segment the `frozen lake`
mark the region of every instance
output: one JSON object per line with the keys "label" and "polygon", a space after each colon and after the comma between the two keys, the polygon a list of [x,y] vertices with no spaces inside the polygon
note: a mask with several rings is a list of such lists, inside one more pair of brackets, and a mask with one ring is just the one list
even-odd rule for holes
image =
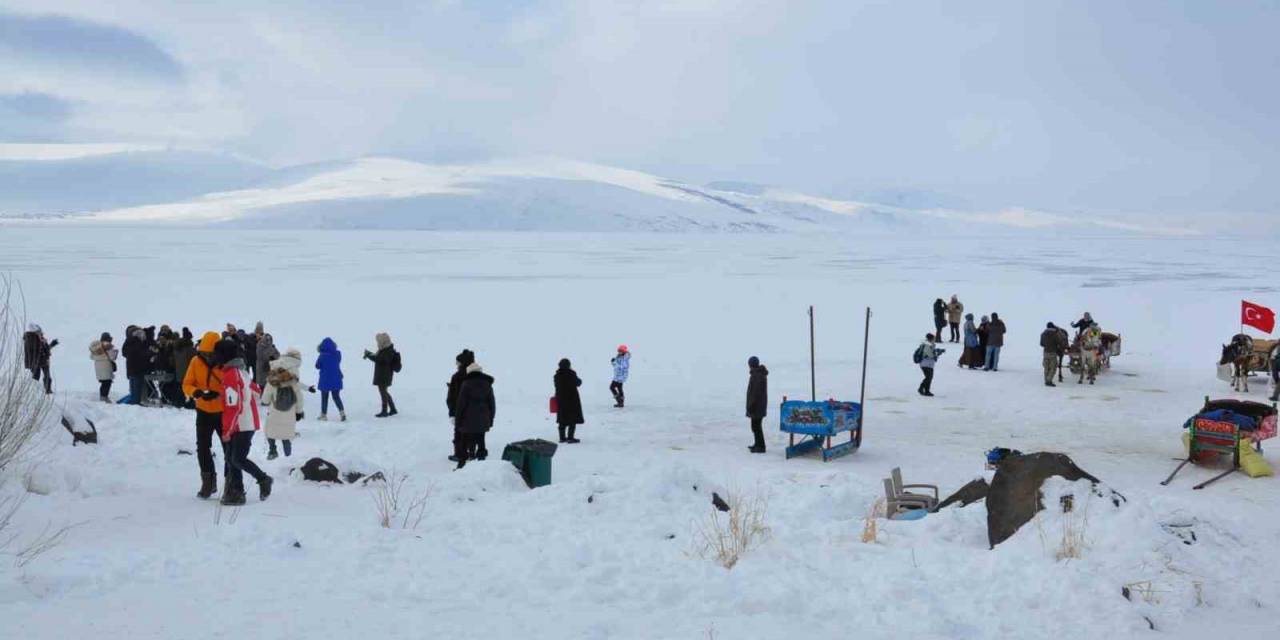
{"label": "frozen lake", "polygon": [[[234,523],[192,496],[200,481],[193,459],[174,453],[194,444],[190,413],[86,404],[102,435],[101,446],[69,448],[55,432],[30,472],[36,487],[20,515],[24,529],[78,522],[65,543],[25,568],[0,570],[0,624],[29,638],[298,636],[630,638],[783,638],[802,628],[812,637],[1118,637],[1148,633],[1145,617],[1172,633],[1274,630],[1275,592],[1280,583],[1280,503],[1275,479],[1235,476],[1193,493],[1208,471],[1192,468],[1167,488],[1158,485],[1180,454],[1180,426],[1208,396],[1233,395],[1213,374],[1221,343],[1238,330],[1240,299],[1277,306],[1268,242],[1093,236],[898,236],[538,234],[100,228],[69,226],[0,226],[0,270],[21,282],[28,317],[61,342],[52,359],[59,401],[76,408],[96,395],[86,344],[104,330],[122,339],[126,324],[188,326],[195,332],[263,321],[278,346],[302,349],[306,380],[318,341],[329,335],[346,353],[348,424],[305,422],[293,456],[262,465],[279,481],[270,502],[245,506]],[[891,467],[950,492],[983,472],[983,451],[996,446],[1063,452],[1130,499],[1118,515],[1095,512],[1090,547],[1079,560],[1057,561],[1031,526],[989,552],[982,505],[932,515],[921,522],[883,522],[877,544],[860,543],[863,520]],[[554,485],[529,493],[496,458],[452,473],[444,395],[456,352],[471,347],[495,382],[499,410],[489,449],[529,437],[555,437],[546,406],[556,361],[568,356],[584,380],[583,443],[556,453]],[[865,446],[835,463],[783,459],[775,409],[782,396],[808,396],[807,306],[817,307],[818,396],[857,400],[864,308],[872,307]],[[976,316],[997,311],[1010,327],[998,374],[956,369],[957,345],[940,362],[931,399],[919,398],[910,353],[932,325],[931,302],[955,293]],[[1042,387],[1038,336],[1048,320],[1065,326],[1087,309],[1125,348],[1095,386]],[[693,553],[693,523],[708,516],[711,488],[768,495],[772,539],[727,571]],[[432,492],[426,519],[414,532],[380,529],[364,487],[316,487],[287,472],[313,455],[350,469],[404,471],[415,490]],[[401,416],[378,421],[371,365],[357,359],[379,330],[389,332],[405,359],[393,389]],[[743,408],[747,358],[753,354],[770,367],[769,455],[751,457]],[[634,351],[627,410],[611,409],[609,357],[620,342]],[[1122,585],[1149,580],[1163,593],[1156,601],[1131,603],[1119,596]],[[1160,524],[1196,522],[1201,542],[1182,546]],[[1259,377],[1249,397],[1261,401],[1269,391]]]}

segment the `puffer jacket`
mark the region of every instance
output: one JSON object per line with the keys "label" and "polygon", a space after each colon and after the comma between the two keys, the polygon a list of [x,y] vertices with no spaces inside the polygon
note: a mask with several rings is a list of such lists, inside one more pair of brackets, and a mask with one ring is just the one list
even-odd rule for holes
{"label": "puffer jacket", "polygon": [[331,338],[327,337],[322,340],[318,348],[319,355],[314,366],[319,372],[318,388],[323,391],[343,390],[343,374],[341,370],[342,353]]}
{"label": "puffer jacket", "polygon": [[964,304],[957,299],[953,298],[953,300],[947,304],[948,322],[958,324],[963,320]]}
{"label": "puffer jacket", "polygon": [[194,399],[196,391],[212,391],[218,394],[216,398],[209,400],[197,398],[195,404],[197,410],[208,413],[220,413],[224,411],[223,384],[221,367],[213,367],[210,363],[214,347],[221,338],[214,332],[205,332],[199,343],[196,356],[191,359],[182,383],[184,396]]}
{"label": "puffer jacket", "polygon": [[769,373],[765,365],[758,365],[750,369],[746,403],[746,416],[752,418],[763,418],[767,416],[768,396],[767,378]]}
{"label": "puffer jacket", "polygon": [[229,442],[235,433],[258,431],[260,427],[259,405],[260,389],[253,382],[241,358],[236,358],[221,368],[222,380],[224,387],[224,409],[222,413],[222,438],[224,442]]}
{"label": "puffer jacket", "polygon": [[[267,438],[283,440],[291,440],[296,437],[297,416],[303,413],[304,405],[303,394],[305,390],[299,378],[301,363],[301,358],[289,352],[285,355],[269,363],[269,372],[266,377],[266,386],[262,394],[262,403],[267,406],[267,416],[265,422],[265,430]],[[295,396],[295,403],[290,407],[278,411],[275,405],[280,388],[290,388]]]}
{"label": "puffer jacket", "polygon": [[612,359],[613,371],[613,382],[625,383],[629,376],[629,363],[631,355],[629,351],[618,355]]}
{"label": "puffer jacket", "polygon": [[89,346],[90,356],[94,364],[96,379],[101,382],[106,382],[114,379],[115,368],[113,364],[119,356],[119,352],[110,341],[92,341]]}
{"label": "puffer jacket", "polygon": [[461,433],[482,433],[492,428],[496,414],[496,404],[493,388],[494,378],[480,371],[466,373],[460,388],[456,408],[456,428]]}
{"label": "puffer jacket", "polygon": [[936,344],[926,341],[921,344],[921,350],[922,358],[919,366],[923,368],[935,368],[938,356],[942,350],[937,347]]}

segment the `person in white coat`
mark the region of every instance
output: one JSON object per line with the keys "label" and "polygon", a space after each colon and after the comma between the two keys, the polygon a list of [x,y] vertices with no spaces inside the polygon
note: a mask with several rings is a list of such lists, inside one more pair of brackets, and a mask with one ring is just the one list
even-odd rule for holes
{"label": "person in white coat", "polygon": [[94,364],[96,378],[100,384],[99,392],[101,401],[109,403],[109,392],[113,382],[115,372],[117,368],[116,361],[120,352],[113,346],[112,336],[104,331],[99,340],[91,342],[89,346],[90,357]]}
{"label": "person in white coat", "polygon": [[267,459],[272,460],[278,457],[276,441],[281,440],[285,457],[291,456],[291,441],[297,436],[296,423],[304,418],[304,408],[303,391],[308,390],[314,392],[314,388],[305,389],[299,378],[299,373],[302,362],[301,352],[295,348],[290,348],[279,358],[270,362],[262,397],[262,403],[268,407],[265,427],[269,448]]}

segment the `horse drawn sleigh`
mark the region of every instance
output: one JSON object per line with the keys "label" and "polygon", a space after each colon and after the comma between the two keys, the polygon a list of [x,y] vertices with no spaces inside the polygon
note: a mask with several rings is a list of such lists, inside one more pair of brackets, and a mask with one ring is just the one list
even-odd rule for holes
{"label": "horse drawn sleigh", "polygon": [[1234,335],[1230,342],[1222,347],[1222,353],[1218,367],[1219,378],[1232,384],[1234,391],[1249,392],[1248,382],[1254,372],[1270,372],[1280,344],[1279,340],[1257,339],[1243,333]]}
{"label": "horse drawn sleigh", "polygon": [[1119,334],[1097,331],[1086,331],[1077,335],[1070,345],[1067,352],[1069,370],[1078,377],[1078,384],[1082,384],[1087,377],[1089,384],[1094,384],[1098,374],[1110,368],[1111,357],[1121,355],[1122,340]]}

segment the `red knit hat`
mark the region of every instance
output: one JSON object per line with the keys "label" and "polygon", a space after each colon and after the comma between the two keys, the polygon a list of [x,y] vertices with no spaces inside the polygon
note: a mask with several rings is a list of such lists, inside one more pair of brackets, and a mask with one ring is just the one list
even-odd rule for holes
{"label": "red knit hat", "polygon": [[629,351],[627,345],[623,344],[618,346],[618,352],[623,353],[628,353]]}

